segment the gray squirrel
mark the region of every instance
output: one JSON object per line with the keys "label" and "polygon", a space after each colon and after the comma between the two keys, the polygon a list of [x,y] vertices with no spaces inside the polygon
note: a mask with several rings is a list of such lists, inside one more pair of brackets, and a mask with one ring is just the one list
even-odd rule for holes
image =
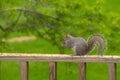
{"label": "gray squirrel", "polygon": [[98,50],[97,54],[99,55],[103,55],[101,54],[103,53],[105,48],[106,48],[106,41],[104,37],[100,35],[96,34],[97,35],[93,35],[88,38],[88,42],[86,42],[84,38],[80,37],[74,37],[69,34],[68,34],[64,37],[63,38],[62,45],[65,47],[72,49],[75,53],[74,55],[79,55],[79,56],[88,54],[91,50],[92,52],[92,50],[95,46],[96,43],[98,43]]}

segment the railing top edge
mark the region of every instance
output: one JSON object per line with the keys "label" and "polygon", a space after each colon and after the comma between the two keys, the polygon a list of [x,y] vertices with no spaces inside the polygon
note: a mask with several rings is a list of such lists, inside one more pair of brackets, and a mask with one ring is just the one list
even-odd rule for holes
{"label": "railing top edge", "polygon": [[120,56],[106,55],[102,56],[98,55],[91,55],[79,56],[75,56],[63,54],[45,54],[31,53],[33,54],[29,53],[31,54],[25,53],[4,53],[0,54],[0,60],[7,60],[22,61],[42,61],[43,62],[44,61],[49,62],[49,61],[64,62],[113,62],[117,63],[120,62]]}
{"label": "railing top edge", "polygon": [[75,56],[68,54],[48,54],[34,53],[0,53],[0,56],[24,56],[28,57],[26,56],[30,57],[34,56],[39,57],[91,57],[92,59],[92,57],[105,58],[120,58],[120,56],[116,55],[101,55],[103,56],[99,55],[87,55],[79,56]]}

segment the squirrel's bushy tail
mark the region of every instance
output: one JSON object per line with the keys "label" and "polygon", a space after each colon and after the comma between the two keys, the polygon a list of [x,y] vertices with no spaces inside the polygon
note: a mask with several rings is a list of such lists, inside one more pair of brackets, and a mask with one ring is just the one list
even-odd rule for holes
{"label": "squirrel's bushy tail", "polygon": [[97,42],[98,44],[98,53],[96,54],[101,54],[101,56],[104,51],[106,47],[106,40],[105,39],[102,35],[96,34],[94,36],[93,34],[90,38],[89,36],[88,43],[88,52],[90,52],[94,47]]}

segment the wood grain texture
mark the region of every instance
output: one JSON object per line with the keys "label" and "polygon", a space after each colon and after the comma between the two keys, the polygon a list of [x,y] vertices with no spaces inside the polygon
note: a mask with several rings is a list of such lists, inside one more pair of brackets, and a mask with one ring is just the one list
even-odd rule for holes
{"label": "wood grain texture", "polygon": [[21,80],[28,80],[28,62],[31,61],[35,61],[39,62],[37,61],[44,62],[49,62],[50,66],[50,80],[57,80],[57,64],[55,63],[60,62],[78,62],[79,74],[79,80],[86,80],[86,63],[91,62],[101,62],[108,63],[108,74],[109,78],[107,79],[112,80],[116,80],[116,64],[119,63],[120,63],[120,56],[109,56],[111,55],[107,56],[108,55],[103,56],[93,55],[77,56],[68,55],[58,54],[34,54],[36,53],[30,54],[14,53],[15,54],[11,53],[1,53],[0,56],[0,60],[3,61],[20,61],[21,63]]}
{"label": "wood grain texture", "polygon": [[0,60],[7,60],[11,61],[9,60],[16,61],[34,61],[49,62],[51,61],[56,62],[106,62],[104,63],[108,62],[119,63],[120,61],[120,56],[102,56],[92,55],[78,56],[65,55],[61,54],[34,54],[36,53],[30,54],[25,54],[19,53],[11,54],[13,53],[5,54],[7,53],[3,53],[1,54],[0,55]]}
{"label": "wood grain texture", "polygon": [[78,63],[79,75],[79,80],[86,80],[86,63],[82,62],[81,62],[79,63]]}
{"label": "wood grain texture", "polygon": [[24,61],[23,62],[19,62],[21,63],[20,66],[21,78],[21,80],[28,80],[28,62]]}
{"label": "wood grain texture", "polygon": [[50,66],[49,70],[50,68],[50,73],[49,76],[50,74],[50,79],[48,80],[57,80],[57,62],[49,62],[49,68]]}
{"label": "wood grain texture", "polygon": [[108,63],[108,70],[109,80],[116,80],[116,63]]}

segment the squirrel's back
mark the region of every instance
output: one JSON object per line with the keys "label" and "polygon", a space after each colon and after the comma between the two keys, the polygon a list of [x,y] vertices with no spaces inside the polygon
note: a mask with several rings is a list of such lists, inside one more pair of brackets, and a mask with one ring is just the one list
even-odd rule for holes
{"label": "squirrel's back", "polygon": [[93,35],[89,37],[88,42],[86,42],[84,38],[80,37],[73,37],[70,35],[66,35],[63,39],[63,46],[67,47],[68,48],[73,49],[75,53],[75,55],[84,55],[90,52],[94,47],[97,42],[98,44],[98,53],[96,54],[102,54],[102,53],[104,50],[106,46],[106,42],[103,36],[96,34],[98,35]]}
{"label": "squirrel's back", "polygon": [[73,50],[75,51],[76,55],[83,55],[87,54],[88,50],[87,51],[88,47],[88,46],[85,40],[85,39],[82,38],[82,37],[78,37],[74,39],[74,45]]}

